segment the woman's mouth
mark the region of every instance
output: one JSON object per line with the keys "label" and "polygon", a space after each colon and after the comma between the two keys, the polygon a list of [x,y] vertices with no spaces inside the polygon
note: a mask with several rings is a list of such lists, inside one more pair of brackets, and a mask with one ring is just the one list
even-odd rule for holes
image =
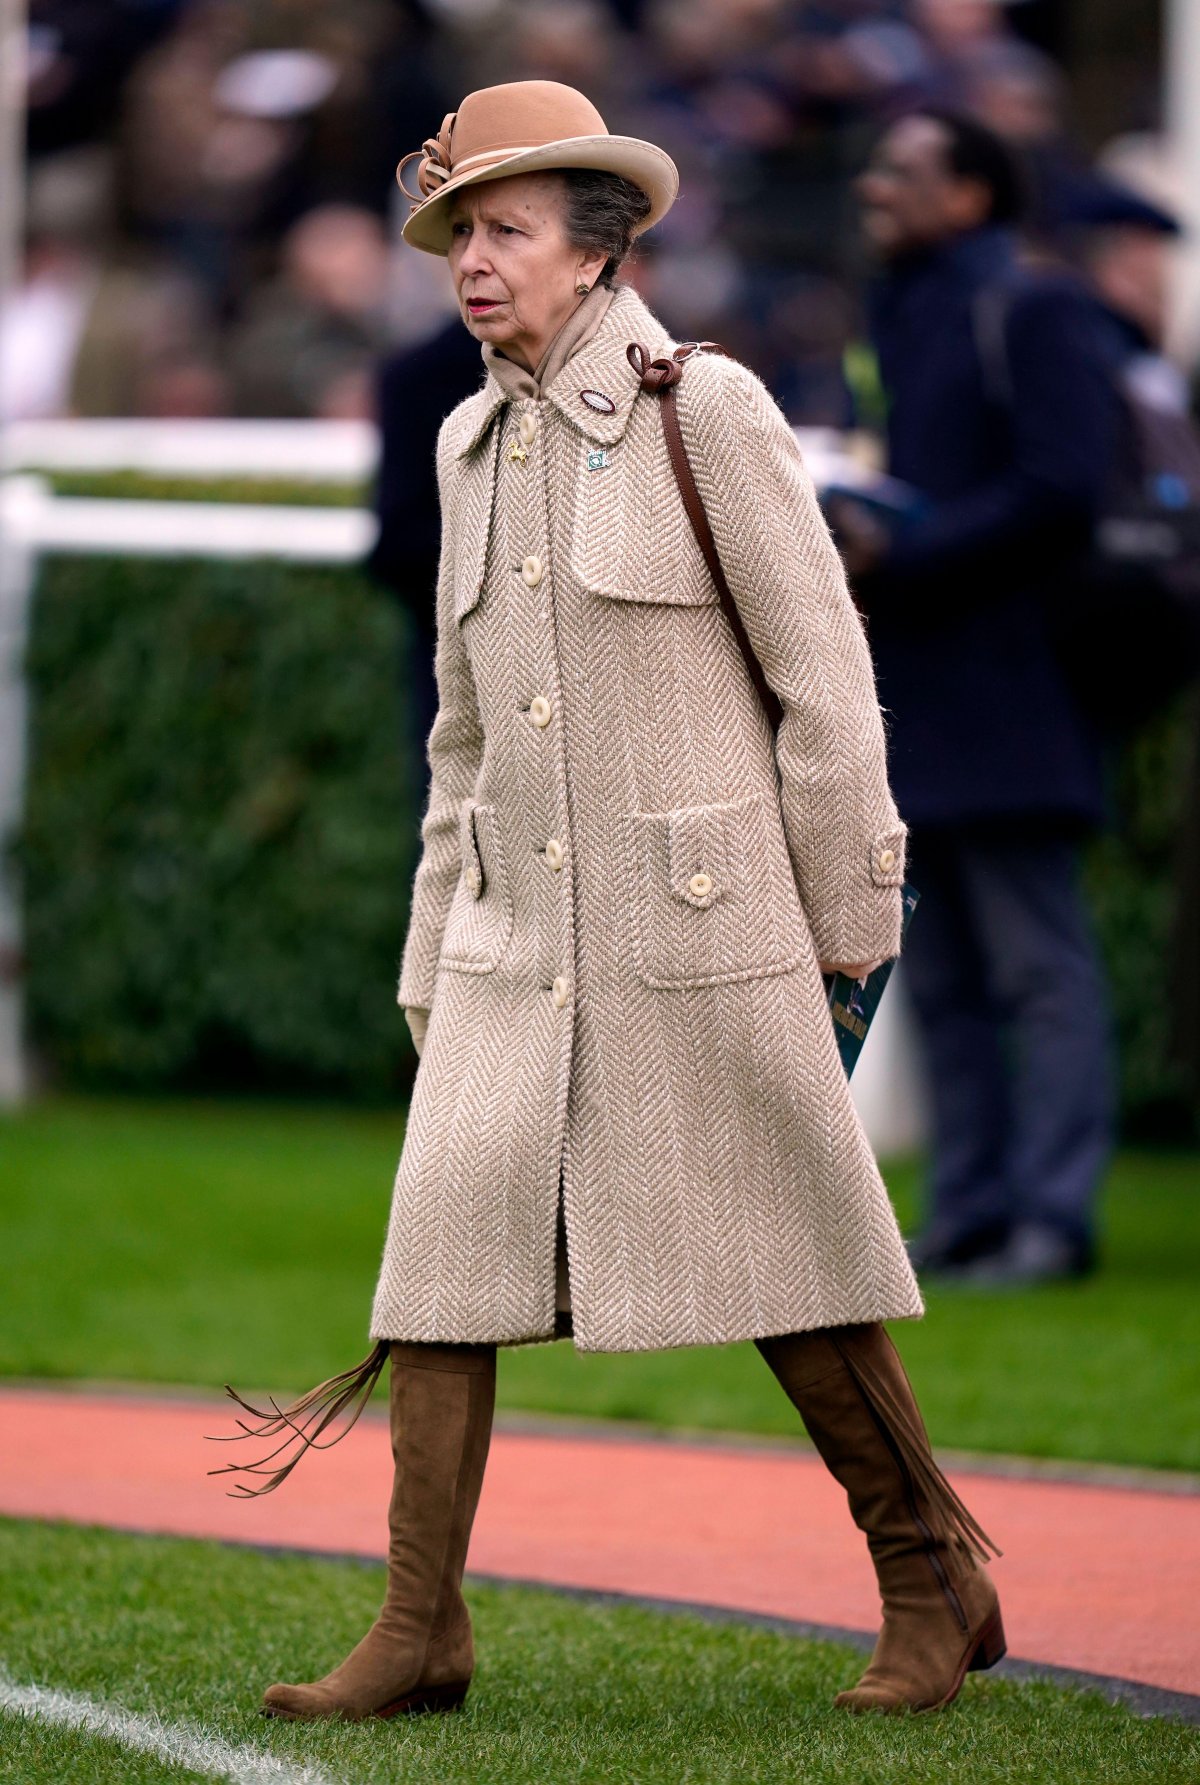
{"label": "woman's mouth", "polygon": [[478,298],[469,298],[467,302],[469,312],[473,316],[482,315],[499,306],[501,300],[494,300]]}

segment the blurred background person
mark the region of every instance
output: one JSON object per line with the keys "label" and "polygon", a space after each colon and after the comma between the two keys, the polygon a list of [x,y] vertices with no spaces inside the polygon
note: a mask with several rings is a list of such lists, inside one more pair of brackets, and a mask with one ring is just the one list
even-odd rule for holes
{"label": "blurred background person", "polygon": [[388,247],[380,218],[360,207],[331,204],[308,210],[283,238],[278,276],[256,292],[233,338],[230,351],[238,412],[248,416],[341,419],[372,418],[374,368],[385,342],[385,305]]}
{"label": "blurred background person", "polygon": [[[964,116],[932,108],[905,115],[884,133],[859,184],[865,230],[884,267],[870,298],[870,327],[886,398],[888,470],[910,489],[911,508],[890,525],[847,503],[836,514],[877,663],[898,803],[912,830],[911,877],[922,899],[904,956],[929,1073],[933,1149],[927,1225],[911,1247],[919,1268],[964,1271],[997,1282],[1083,1274],[1094,1264],[1094,1204],[1113,1142],[1115,1095],[1113,1040],[1104,975],[1080,884],[1081,843],[1106,817],[1103,748],[1074,699],[1049,636],[1048,605],[1080,565],[1116,444],[1116,401],[1104,367],[1096,303],[1070,277],[1022,270],[1014,246],[1022,194],[1014,162],[997,135]],[[1012,387],[1006,413],[989,394],[984,336],[999,329]]]}
{"label": "blurred background person", "polygon": [[404,346],[385,358],[379,370],[375,395],[382,449],[374,496],[378,533],[367,567],[396,594],[409,619],[408,639],[400,667],[404,702],[409,719],[409,741],[424,784],[429,777],[425,747],[438,707],[434,663],[436,639],[436,588],[441,531],[441,519],[434,448],[444,415],[481,384],[479,346],[455,314],[434,336],[414,346]]}
{"label": "blurred background person", "polygon": [[178,263],[146,245],[110,236],[114,203],[111,159],[99,145],[80,145],[43,158],[32,168],[26,194],[24,272],[0,312],[0,418],[6,422],[131,414],[171,417],[221,415],[229,412],[232,391],[222,366],[214,317],[201,289]]}

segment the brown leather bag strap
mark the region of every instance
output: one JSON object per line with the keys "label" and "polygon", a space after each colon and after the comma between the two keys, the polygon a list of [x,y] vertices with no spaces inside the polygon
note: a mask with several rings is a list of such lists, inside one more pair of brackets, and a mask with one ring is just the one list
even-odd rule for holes
{"label": "brown leather bag strap", "polygon": [[677,411],[674,387],[683,376],[683,363],[697,350],[727,351],[717,343],[706,341],[682,343],[669,358],[652,360],[647,349],[638,342],[629,343],[627,357],[640,378],[642,389],[660,396],[664,434],[671,463],[686,513],[715,584],[720,602],[743,654],[748,671],[761,698],[773,729],[777,729],[784,711],[753,650],[722,567],[714,538],[685,449]]}

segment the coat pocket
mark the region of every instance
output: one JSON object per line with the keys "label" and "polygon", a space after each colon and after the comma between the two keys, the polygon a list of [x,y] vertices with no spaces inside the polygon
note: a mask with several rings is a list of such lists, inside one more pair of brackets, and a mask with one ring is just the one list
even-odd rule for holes
{"label": "coat pocket", "polygon": [[502,957],[510,937],[514,919],[511,890],[496,807],[467,798],[459,808],[459,836],[462,865],[447,917],[439,964],[453,971],[483,973],[493,970]]}
{"label": "coat pocket", "polygon": [[718,804],[623,815],[625,842],[632,873],[633,950],[635,970],[644,983],[655,988],[682,988],[764,977],[789,971],[813,956],[812,938],[795,883],[777,801],[765,793]]}
{"label": "coat pocket", "polygon": [[[632,424],[623,439],[604,453],[605,465],[578,473],[571,561],[576,574],[587,591],[611,600],[693,606],[715,603],[720,599],[698,543],[692,532],[663,442],[657,435],[646,436]],[[656,409],[642,420],[661,431],[661,420]]]}

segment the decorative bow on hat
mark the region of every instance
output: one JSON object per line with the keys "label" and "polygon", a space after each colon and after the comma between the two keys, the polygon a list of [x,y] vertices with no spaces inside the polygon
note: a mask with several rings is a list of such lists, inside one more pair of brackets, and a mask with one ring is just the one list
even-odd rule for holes
{"label": "decorative bow on hat", "polygon": [[[452,112],[445,115],[442,125],[437,135],[425,139],[420,150],[407,153],[400,162],[396,176],[398,182],[415,209],[438,189],[451,175],[451,133],[458,112]],[[413,195],[403,183],[403,174],[408,161],[421,156],[417,175],[419,194]]]}

